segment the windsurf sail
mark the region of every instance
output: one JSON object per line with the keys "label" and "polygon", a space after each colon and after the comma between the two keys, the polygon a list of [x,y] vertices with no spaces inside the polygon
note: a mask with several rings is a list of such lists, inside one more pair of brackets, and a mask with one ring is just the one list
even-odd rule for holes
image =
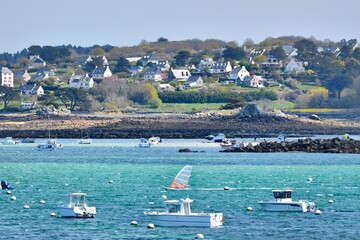
{"label": "windsurf sail", "polygon": [[172,182],[170,186],[170,188],[180,189],[185,188],[187,187],[191,174],[192,170],[192,166],[188,165],[186,165],[176,176]]}

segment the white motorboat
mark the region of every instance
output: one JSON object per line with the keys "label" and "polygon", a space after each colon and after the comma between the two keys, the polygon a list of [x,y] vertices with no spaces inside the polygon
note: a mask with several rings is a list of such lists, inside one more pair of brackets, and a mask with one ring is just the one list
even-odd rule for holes
{"label": "white motorboat", "polygon": [[223,225],[223,213],[192,213],[190,207],[190,203],[194,201],[186,197],[185,199],[175,200],[168,200],[164,201],[164,203],[166,210],[165,212],[160,212],[154,211],[148,212],[144,212],[151,220],[153,224],[160,226],[197,227],[215,227]]}
{"label": "white motorboat", "polygon": [[11,138],[13,137],[6,137],[4,141],[3,140],[2,144],[7,145],[12,145],[17,144],[19,143]]}
{"label": "white motorboat", "polygon": [[[52,151],[56,150],[63,147],[62,146],[62,145],[58,143],[57,143],[56,139],[51,139],[51,123],[50,126],[48,130],[48,140],[44,143],[40,144],[39,143],[37,147],[39,151]],[[48,122],[49,120],[49,115],[48,117]]]}
{"label": "white motorboat", "polygon": [[237,143],[236,139],[231,140],[227,140],[227,138],[225,141],[220,143],[220,146],[223,148],[227,149],[232,147],[236,145]]}
{"label": "white motorboat", "polygon": [[274,197],[275,199],[274,200],[264,201],[260,201],[258,202],[262,207],[264,211],[285,212],[314,212],[316,209],[316,205],[314,202],[310,202],[306,200],[293,201],[292,198],[292,190],[273,190]]}
{"label": "white motorboat", "polygon": [[160,137],[152,137],[148,139],[148,140],[151,145],[155,145],[163,141],[162,140]]}
{"label": "white motorboat", "polygon": [[91,144],[92,142],[93,141],[89,138],[85,138],[81,139],[77,142],[80,144]]}
{"label": "white motorboat", "polygon": [[95,217],[96,213],[96,207],[91,207],[87,206],[86,199],[86,194],[84,193],[73,193],[65,196],[65,199],[63,203],[59,206],[58,205],[58,210],[61,217],[68,218],[91,218]]}
{"label": "white motorboat", "polygon": [[40,144],[39,143],[37,147],[39,151],[52,151],[56,150],[63,147],[62,146],[62,145],[58,143],[57,143],[55,139],[49,139],[44,143]]}
{"label": "white motorboat", "polygon": [[150,143],[147,139],[143,138],[142,139],[141,137],[140,142],[138,145],[139,148],[150,148]]}
{"label": "white motorboat", "polygon": [[222,133],[218,133],[213,139],[214,142],[219,142],[220,143],[226,141],[226,138],[224,134]]}

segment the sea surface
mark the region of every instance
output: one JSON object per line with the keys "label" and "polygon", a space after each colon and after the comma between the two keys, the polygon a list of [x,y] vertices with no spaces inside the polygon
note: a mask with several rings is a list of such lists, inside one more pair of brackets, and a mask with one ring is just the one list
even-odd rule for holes
{"label": "sea surface", "polygon": [[[199,232],[207,239],[360,239],[360,155],[348,154],[272,153],[220,153],[220,144],[206,143],[201,139],[166,139],[161,143],[148,149],[137,148],[140,139],[94,139],[92,144],[88,145],[77,144],[76,139],[57,139],[63,146],[61,150],[50,152],[37,151],[36,145],[46,140],[37,138],[33,144],[0,145],[0,179],[4,179],[15,188],[12,193],[18,200],[12,201],[4,189],[0,195],[0,239],[194,239]],[[190,198],[194,200],[192,207],[192,212],[222,212],[225,218],[223,226],[218,228],[165,227],[156,226],[153,230],[146,226],[151,222],[142,212],[149,210],[163,210],[161,195],[166,195],[168,199]],[[262,211],[256,201],[272,199],[272,189],[292,188],[294,200],[305,199],[316,203],[322,214],[306,213],[278,213]],[[64,200],[64,195],[73,192],[87,192],[88,205],[97,207],[97,217],[92,219],[67,219],[49,216],[53,212],[57,213],[57,206]],[[193,165],[193,170],[190,182],[190,190],[174,191],[166,191],[162,187],[168,187],[174,177],[185,165]],[[199,152],[179,153],[178,149],[186,147]],[[138,221],[138,226],[130,226],[131,221]],[[39,200],[45,200],[46,204],[40,204]],[[24,209],[23,205],[29,205],[30,209]],[[246,210],[250,205],[254,211]],[[327,202],[333,199],[333,205]],[[226,185],[230,190],[223,190]]]}

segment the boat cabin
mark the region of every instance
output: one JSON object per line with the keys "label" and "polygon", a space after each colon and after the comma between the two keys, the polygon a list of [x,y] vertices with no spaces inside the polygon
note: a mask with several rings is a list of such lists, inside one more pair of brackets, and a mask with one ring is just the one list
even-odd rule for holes
{"label": "boat cabin", "polygon": [[86,206],[86,194],[84,193],[73,193],[66,195],[66,196],[64,200],[64,204],[63,205],[75,206],[79,207],[82,206]]}
{"label": "boat cabin", "polygon": [[271,192],[273,192],[275,200],[281,202],[287,202],[292,201],[292,190],[274,190]]}
{"label": "boat cabin", "polygon": [[189,215],[191,214],[190,203],[194,201],[186,197],[186,199],[174,200],[170,200],[164,201],[164,204],[166,209],[168,213],[179,214],[185,215]]}

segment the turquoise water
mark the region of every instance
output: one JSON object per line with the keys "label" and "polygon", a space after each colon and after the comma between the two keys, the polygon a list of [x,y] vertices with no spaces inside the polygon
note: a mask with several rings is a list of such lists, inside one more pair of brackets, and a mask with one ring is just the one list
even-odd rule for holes
{"label": "turquoise water", "polygon": [[[93,145],[78,145],[74,139],[61,139],[64,148],[53,152],[40,152],[36,150],[36,144],[25,144],[10,146],[0,145],[0,177],[15,187],[13,194],[18,200],[12,201],[6,191],[2,191],[0,197],[0,238],[13,239],[192,239],[200,232],[208,239],[356,239],[360,233],[360,156],[347,154],[271,153],[220,153],[218,144],[202,143],[201,139],[183,140],[170,140],[148,149],[140,149],[135,147],[140,140],[93,140]],[[223,212],[225,217],[224,225],[220,228],[181,228],[159,227],[149,229],[145,228],[150,221],[142,213],[149,209],[162,209],[160,197],[165,194],[169,200],[188,197],[194,200],[192,207],[193,212]],[[293,198],[314,201],[322,212],[320,216],[310,213],[275,213],[263,212],[256,201],[272,199],[271,189],[293,188]],[[98,214],[95,219],[64,219],[50,216],[50,212],[56,212],[58,204],[62,202],[65,194],[78,191],[87,192],[89,206],[96,206]],[[168,186],[179,170],[186,164],[193,165],[193,173],[190,181],[191,191],[165,191],[161,186]],[[187,147],[200,152],[194,153],[178,153],[179,148]],[[129,225],[132,220],[139,222],[138,226]],[[250,205],[255,211],[249,212],[245,210]],[[230,191],[223,191],[224,186],[230,186]],[[26,204],[30,205],[29,209],[22,208]],[[309,177],[313,178],[312,182],[306,181]],[[331,198],[334,204],[327,203]],[[43,199],[47,204],[39,203]],[[111,179],[113,184],[107,183]]]}

